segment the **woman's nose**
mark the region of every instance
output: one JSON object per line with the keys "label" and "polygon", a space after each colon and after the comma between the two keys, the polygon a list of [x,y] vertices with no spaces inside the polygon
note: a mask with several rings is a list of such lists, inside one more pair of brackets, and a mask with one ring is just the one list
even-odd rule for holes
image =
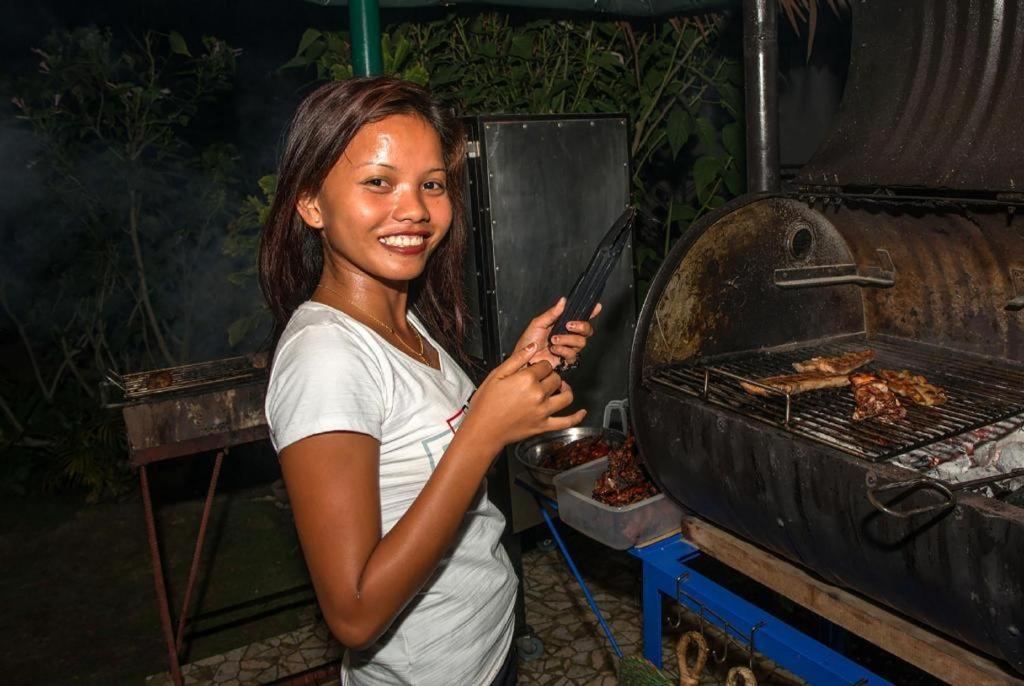
{"label": "woman's nose", "polygon": [[400,193],[398,196],[394,214],[395,218],[400,221],[405,221],[422,222],[429,221],[430,217],[429,211],[424,198],[417,188]]}

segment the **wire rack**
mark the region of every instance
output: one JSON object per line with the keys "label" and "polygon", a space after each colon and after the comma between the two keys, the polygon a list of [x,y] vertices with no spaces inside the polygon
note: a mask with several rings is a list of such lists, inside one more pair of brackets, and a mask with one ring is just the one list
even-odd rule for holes
{"label": "wire rack", "polygon": [[[706,401],[873,462],[879,462],[1009,418],[1024,412],[1024,367],[912,342],[862,337],[712,358],[692,363],[656,367],[646,376],[649,383],[702,398]],[[749,394],[740,387],[740,381],[754,382],[765,377],[793,372],[792,363],[820,356],[831,356],[867,348],[874,350],[877,356],[864,370],[905,369],[921,375],[946,391],[948,402],[933,408],[906,403],[907,417],[894,425],[873,420],[853,421],[854,397],[850,387],[762,397]]]}

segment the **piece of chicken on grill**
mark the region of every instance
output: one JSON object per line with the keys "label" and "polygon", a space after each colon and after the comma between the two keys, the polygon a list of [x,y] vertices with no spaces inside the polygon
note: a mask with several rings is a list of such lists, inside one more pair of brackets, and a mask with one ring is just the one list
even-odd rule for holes
{"label": "piece of chicken on grill", "polygon": [[872,373],[855,373],[850,376],[856,405],[853,415],[853,420],[860,421],[873,418],[884,423],[893,424],[905,418],[906,410],[901,404],[897,397],[882,378]]}

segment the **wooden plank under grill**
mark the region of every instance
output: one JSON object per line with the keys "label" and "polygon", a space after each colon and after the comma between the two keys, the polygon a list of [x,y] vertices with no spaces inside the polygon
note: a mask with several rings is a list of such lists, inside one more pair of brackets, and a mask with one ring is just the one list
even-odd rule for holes
{"label": "wooden plank under grill", "polygon": [[684,515],[681,525],[683,538],[706,554],[820,616],[926,672],[948,683],[981,686],[1024,686],[1024,679],[1007,671],[991,660],[948,640],[848,591],[815,578],[796,566],[698,518]]}

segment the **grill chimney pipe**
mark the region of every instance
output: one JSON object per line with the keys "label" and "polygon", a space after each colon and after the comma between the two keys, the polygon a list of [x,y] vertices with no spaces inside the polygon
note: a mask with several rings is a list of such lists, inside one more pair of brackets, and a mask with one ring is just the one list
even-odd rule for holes
{"label": "grill chimney pipe", "polygon": [[780,189],[777,83],[778,48],[777,43],[777,9],[776,0],[743,0],[743,42],[745,89],[747,192],[776,192]]}

